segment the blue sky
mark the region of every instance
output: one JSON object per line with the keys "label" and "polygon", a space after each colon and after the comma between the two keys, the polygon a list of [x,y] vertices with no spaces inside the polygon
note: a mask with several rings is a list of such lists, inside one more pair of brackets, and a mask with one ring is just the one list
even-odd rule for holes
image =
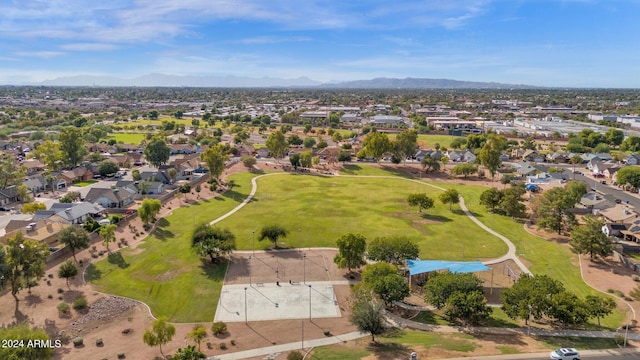
{"label": "blue sky", "polygon": [[640,87],[640,0],[409,0],[396,2],[379,0],[88,0],[0,0],[0,84],[17,84],[74,75],[104,75],[130,78],[151,73],[182,75],[224,75],[289,78],[305,76],[318,81],[341,81],[382,77],[420,77],[566,87]]}

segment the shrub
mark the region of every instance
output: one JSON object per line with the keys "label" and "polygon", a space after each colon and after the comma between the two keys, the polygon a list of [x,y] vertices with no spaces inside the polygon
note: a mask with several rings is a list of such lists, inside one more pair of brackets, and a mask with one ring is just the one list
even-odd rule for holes
{"label": "shrub", "polygon": [[236,345],[236,341],[235,340],[231,340],[230,342],[232,346],[235,346]]}
{"label": "shrub", "polygon": [[61,294],[65,292],[64,291],[62,288],[58,288],[57,291],[60,295]]}
{"label": "shrub", "polygon": [[303,355],[299,352],[298,351],[294,351],[288,354],[290,355],[287,356],[287,360],[301,360],[303,359]]}
{"label": "shrub", "polygon": [[83,296],[78,296],[73,302],[73,308],[76,310],[82,310],[86,308],[88,304],[86,298]]}
{"label": "shrub", "polygon": [[637,281],[635,282],[639,282],[640,280],[640,276],[635,274],[634,274],[632,275],[631,276],[632,280]]}
{"label": "shrub", "polygon": [[211,330],[214,336],[220,335],[226,333],[227,329],[227,327],[226,323],[220,321],[212,324]]}
{"label": "shrub", "polygon": [[49,299],[53,299],[53,295],[50,294],[46,297]]}
{"label": "shrub", "polygon": [[329,329],[324,329],[323,332],[325,336],[330,336],[331,334]]}
{"label": "shrub", "polygon": [[220,349],[222,350],[226,350],[227,348],[226,343],[223,342],[219,344]]}
{"label": "shrub", "polygon": [[629,296],[635,300],[640,300],[640,285],[638,286],[637,286],[629,292]]}
{"label": "shrub", "polygon": [[124,352],[121,352],[117,354],[117,358],[120,359],[124,359],[126,357]]}
{"label": "shrub", "polygon": [[66,302],[62,302],[57,305],[57,308],[59,315],[65,315],[69,313],[70,311],[70,307]]}
{"label": "shrub", "polygon": [[101,347],[104,345],[103,340],[104,339],[100,338],[96,340],[96,346]]}
{"label": "shrub", "polygon": [[83,338],[81,337],[77,337],[73,339],[73,343],[74,347],[79,347],[83,345]]}
{"label": "shrub", "polygon": [[211,342],[207,342],[206,344],[208,349],[213,349],[213,344]]}

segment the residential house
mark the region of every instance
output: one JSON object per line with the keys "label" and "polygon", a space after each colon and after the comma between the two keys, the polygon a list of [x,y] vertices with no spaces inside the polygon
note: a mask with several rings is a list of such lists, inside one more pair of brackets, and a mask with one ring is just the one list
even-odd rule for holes
{"label": "residential house", "polygon": [[542,172],[540,173],[534,174],[526,176],[526,182],[529,184],[533,184],[547,187],[551,187],[558,186],[567,181],[566,176],[562,173],[550,173]]}
{"label": "residential house", "polygon": [[32,176],[28,178],[26,178],[23,184],[26,185],[30,192],[34,193],[35,194],[39,193],[43,191],[47,188],[48,184],[46,184],[44,177],[40,175],[35,175],[37,176]]}
{"label": "residential house", "polygon": [[599,153],[595,154],[589,153],[585,153],[580,155],[580,156],[583,161],[583,163],[589,163],[595,161],[609,161],[613,160],[612,156],[610,154],[604,153]]}
{"label": "residential house", "polygon": [[511,159],[515,159],[520,160],[522,159],[524,154],[525,154],[526,150],[521,148],[516,148],[511,151]]}
{"label": "residential house", "polygon": [[19,231],[23,233],[24,239],[33,240],[47,244],[50,247],[54,247],[58,240],[58,233],[67,226],[66,224],[43,220],[10,220],[5,228],[6,234],[0,241],[1,242],[6,243],[7,239],[14,236]]}
{"label": "residential house", "polygon": [[621,237],[623,236],[622,231],[627,230],[627,225],[623,224],[620,224],[608,223],[604,225],[603,224],[602,231],[606,236],[611,237]]}
{"label": "residential house", "polygon": [[638,213],[636,213],[634,209],[626,206],[620,205],[600,210],[596,213],[601,216],[605,219],[607,223],[615,223],[617,224],[630,223],[634,221],[638,218]]}
{"label": "residential house", "polygon": [[142,181],[149,182],[161,182],[165,184],[171,184],[171,180],[168,174],[165,169],[165,171],[144,171],[140,173],[140,177]]}
{"label": "residential house", "polygon": [[390,126],[403,125],[405,124],[404,120],[401,117],[388,115],[376,115],[371,118],[370,122],[373,124],[378,125],[383,125]]}
{"label": "residential house", "polygon": [[469,150],[455,151],[457,150],[451,150],[447,153],[447,157],[453,162],[462,162],[475,163],[476,157],[474,153]]}
{"label": "residential house", "polygon": [[60,179],[63,179],[67,184],[71,184],[75,182],[82,181],[92,180],[94,178],[94,174],[92,170],[84,167],[78,167],[71,170],[62,172],[56,176]]}
{"label": "residential house", "polygon": [[583,207],[589,209],[596,209],[600,210],[609,208],[615,206],[615,203],[613,199],[610,199],[596,192],[592,191],[587,193],[580,199],[579,204]]}
{"label": "residential house", "polygon": [[532,165],[527,163],[517,163],[516,165],[515,163],[516,169],[516,173],[520,176],[529,176],[534,174],[539,171],[539,170]]}
{"label": "residential house", "polygon": [[539,163],[544,162],[545,159],[543,155],[534,150],[527,150],[523,153],[522,158],[522,160],[530,161],[532,162]]}
{"label": "residential house", "polygon": [[138,192],[136,191],[131,192],[128,188],[116,188],[115,189],[105,188],[91,188],[85,197],[85,201],[91,203],[102,206],[104,208],[124,208],[133,203],[134,201],[134,195]]}
{"label": "residential house", "polygon": [[266,148],[261,148],[256,150],[256,158],[266,158],[270,157],[270,153],[268,149]]}
{"label": "residential house", "polygon": [[172,144],[169,146],[171,151],[171,155],[182,154],[190,154],[195,153],[195,149],[190,145],[186,144]]}
{"label": "residential house", "polygon": [[630,155],[626,158],[625,163],[629,165],[640,165],[640,153],[635,153]]}
{"label": "residential house", "polygon": [[3,206],[18,201],[18,195],[16,186],[10,186],[8,187],[0,190],[0,205]]}
{"label": "residential house", "polygon": [[163,182],[155,181],[150,181],[152,182],[147,182],[148,186],[147,193],[147,195],[156,195],[161,193],[164,192],[165,188],[165,184]]}
{"label": "residential house", "polygon": [[433,149],[420,149],[418,150],[417,150],[413,157],[418,161],[421,162],[423,161],[425,157],[430,157],[438,161],[440,161],[443,155],[441,151]]}
{"label": "residential house", "polygon": [[235,144],[236,154],[236,156],[242,157],[243,156],[252,156],[255,152],[255,150],[252,145]]}
{"label": "residential house", "polygon": [[640,243],[640,219],[634,219],[628,226],[627,224],[627,229],[623,230],[619,230],[622,235],[624,240],[631,241],[633,241],[637,243]]}
{"label": "residential house", "polygon": [[132,157],[129,156],[129,154],[117,154],[110,156],[108,160],[113,162],[117,164],[119,167],[124,168],[130,168],[132,165],[134,161],[132,161]]}
{"label": "residential house", "polygon": [[44,164],[40,161],[36,159],[30,159],[32,160],[27,160],[23,161],[21,165],[26,169],[26,171],[27,175],[31,175],[35,174],[40,173],[46,170],[46,165]]}
{"label": "residential house", "polygon": [[613,166],[606,169],[602,172],[605,177],[606,178],[610,180],[615,181],[618,170],[622,167],[618,166]]}
{"label": "residential house", "polygon": [[604,175],[604,171],[610,168],[616,167],[618,165],[612,162],[592,161],[590,165],[592,166],[590,168],[593,174],[600,174]]}
{"label": "residential house", "polygon": [[87,216],[97,217],[104,211],[99,206],[86,202],[81,202],[79,203],[54,203],[50,209],[37,211],[34,215],[33,220],[43,220],[47,219],[51,221],[70,225],[75,224],[83,224]]}
{"label": "residential house", "polygon": [[565,153],[555,152],[548,155],[547,154],[547,159],[549,162],[558,163],[569,163],[573,155],[569,153]]}
{"label": "residential house", "polygon": [[499,155],[499,159],[503,162],[508,162],[510,159],[509,155],[506,154],[506,153],[502,153]]}

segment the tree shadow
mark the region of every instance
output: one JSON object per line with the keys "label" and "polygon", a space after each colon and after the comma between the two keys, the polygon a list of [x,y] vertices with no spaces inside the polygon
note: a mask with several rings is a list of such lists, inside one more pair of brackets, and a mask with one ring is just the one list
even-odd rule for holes
{"label": "tree shadow", "polygon": [[74,290],[67,290],[62,294],[63,300],[64,301],[68,303],[72,303],[78,297],[83,295],[83,293],[82,291]]}
{"label": "tree shadow", "polygon": [[438,215],[434,215],[426,213],[422,213],[420,216],[422,219],[437,222],[451,222],[452,220],[453,219],[444,216]]}
{"label": "tree shadow", "polygon": [[153,231],[153,235],[160,240],[165,241],[169,238],[174,238],[174,233],[168,230],[158,227]]}
{"label": "tree shadow", "polygon": [[[233,201],[242,202],[246,197],[246,195],[241,193],[234,190],[227,190],[221,194],[222,197],[233,200]],[[241,186],[237,185],[233,188],[239,187]]]}
{"label": "tree shadow", "polygon": [[381,343],[375,342],[369,344],[366,349],[376,354],[377,358],[386,359],[408,359],[412,351],[409,347],[398,343]]}
{"label": "tree shadow", "polygon": [[[455,209],[451,210],[451,212],[457,215],[459,215],[466,216],[465,212],[460,209]],[[483,217],[483,215],[473,211],[469,210],[469,213],[473,216],[477,218],[479,218]]]}
{"label": "tree shadow", "polygon": [[206,258],[202,258],[200,268],[205,275],[212,281],[221,282],[224,280],[226,270],[229,264],[229,260],[222,258],[218,258],[218,262],[212,264],[208,257]]}
{"label": "tree shadow", "polygon": [[24,297],[25,303],[27,306],[32,307],[42,303],[43,301],[41,297],[38,295],[30,294]]}
{"label": "tree shadow", "polygon": [[55,320],[47,319],[45,319],[45,323],[44,330],[49,336],[49,337],[53,339],[57,338],[58,335],[60,330],[59,329],[56,325],[56,324]]}
{"label": "tree shadow", "polygon": [[95,281],[101,279],[102,273],[94,264],[89,264],[86,269],[85,274],[85,278],[88,282]]}
{"label": "tree shadow", "polygon": [[119,268],[123,269],[129,267],[129,265],[125,260],[120,252],[115,252],[117,253],[112,253],[108,255],[108,261],[110,264],[114,264],[118,266]]}
{"label": "tree shadow", "polygon": [[159,227],[166,227],[170,225],[170,223],[168,219],[164,217],[159,219],[156,222],[156,226]]}

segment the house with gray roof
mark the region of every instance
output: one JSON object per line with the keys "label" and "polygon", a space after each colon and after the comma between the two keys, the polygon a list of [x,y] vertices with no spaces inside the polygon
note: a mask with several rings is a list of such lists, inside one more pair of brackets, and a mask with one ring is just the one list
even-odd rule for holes
{"label": "house with gray roof", "polygon": [[34,217],[35,220],[48,219],[52,221],[58,222],[71,225],[74,224],[83,224],[87,216],[98,217],[103,211],[103,209],[97,205],[86,202],[81,202],[79,203],[54,203],[50,209],[37,211]]}

